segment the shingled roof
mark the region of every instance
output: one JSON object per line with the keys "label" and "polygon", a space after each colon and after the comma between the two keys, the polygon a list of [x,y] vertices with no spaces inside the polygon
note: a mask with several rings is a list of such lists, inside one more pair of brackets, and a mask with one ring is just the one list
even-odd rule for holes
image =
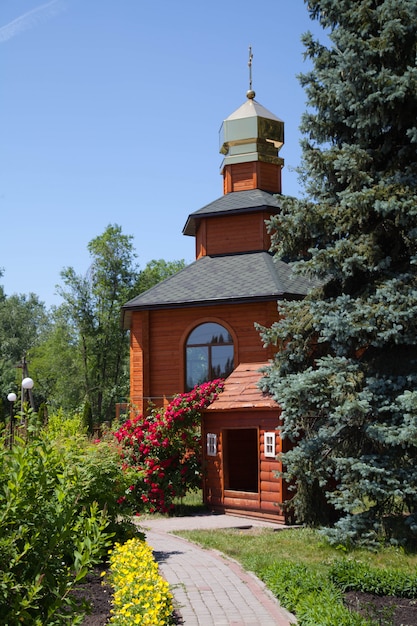
{"label": "shingled roof", "polygon": [[224,390],[218,396],[216,400],[206,408],[207,411],[236,410],[260,408],[267,409],[275,408],[279,413],[279,407],[271,395],[264,392],[257,386],[262,376],[260,369],[268,364],[266,363],[243,363],[238,365],[225,382]]}
{"label": "shingled roof", "polygon": [[293,274],[290,266],[282,261],[276,261],[270,253],[262,251],[258,252],[231,255],[203,256],[182,270],[126,303],[122,308],[125,327],[129,327],[130,319],[129,311],[178,308],[229,303],[241,303],[253,301],[267,301],[285,299],[301,298],[305,296],[312,285],[306,278]]}
{"label": "shingled roof", "polygon": [[215,215],[231,215],[235,213],[243,214],[248,212],[261,211],[267,209],[273,214],[280,208],[279,196],[269,192],[258,189],[253,189],[244,191],[229,193],[224,195],[213,202],[190,214],[182,232],[186,235],[196,236],[198,222],[204,218]]}

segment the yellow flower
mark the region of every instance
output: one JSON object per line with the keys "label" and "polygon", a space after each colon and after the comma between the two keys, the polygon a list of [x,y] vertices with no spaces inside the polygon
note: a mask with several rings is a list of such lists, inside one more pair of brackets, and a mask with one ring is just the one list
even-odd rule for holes
{"label": "yellow flower", "polygon": [[110,623],[116,626],[129,626],[133,624],[141,624],[151,626],[166,626],[173,609],[172,598],[168,583],[162,579],[158,570],[158,566],[153,557],[152,548],[139,539],[132,539],[121,545],[117,543],[111,552],[110,563],[110,581],[114,587],[113,608]]}

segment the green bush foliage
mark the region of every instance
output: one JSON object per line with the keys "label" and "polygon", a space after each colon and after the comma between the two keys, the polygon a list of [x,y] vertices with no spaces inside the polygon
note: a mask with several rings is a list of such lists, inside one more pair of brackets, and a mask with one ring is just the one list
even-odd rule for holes
{"label": "green bush foliage", "polygon": [[110,544],[107,515],[96,502],[81,502],[79,496],[82,491],[83,478],[77,468],[63,462],[49,441],[37,439],[26,443],[18,440],[11,450],[0,449],[0,614],[5,625],[12,626],[23,623],[37,625],[81,624],[81,618],[70,593],[72,587],[84,578],[91,566],[101,560],[104,551]]}
{"label": "green bush foliage", "polygon": [[49,415],[46,427],[44,429],[44,435],[48,437],[51,441],[64,441],[68,444],[71,442],[79,442],[87,432],[87,428],[83,422],[83,417],[78,413],[74,413],[66,414],[61,408]]}
{"label": "green bush foliage", "polygon": [[37,625],[80,624],[82,607],[77,606],[70,592],[74,585],[81,581],[93,565],[101,561],[107,549],[115,539],[123,540],[139,533],[130,520],[130,511],[120,501],[131,482],[129,472],[122,469],[118,450],[114,441],[92,441],[87,438],[80,414],[65,415],[61,410],[49,417],[48,425],[42,428],[35,412],[26,412],[25,417],[29,428],[24,432],[26,440],[19,438],[19,428],[12,448],[0,448],[0,616],[8,626],[24,623]]}
{"label": "green bush foliage", "polygon": [[124,500],[124,495],[128,490],[132,480],[133,470],[122,470],[119,454],[113,442],[107,442],[103,441],[91,443],[86,439],[80,442],[77,450],[67,450],[63,452],[62,457],[67,464],[75,468],[76,474],[76,480],[73,487],[79,506],[88,507],[91,502],[97,502],[99,509],[105,511],[108,522],[108,530],[114,534],[118,540],[123,540],[137,533],[137,528],[131,521],[132,510],[128,501]]}
{"label": "green bush foliage", "polygon": [[376,623],[370,618],[364,617],[355,612],[350,611],[343,603],[343,593],[350,591],[358,591],[383,596],[387,595],[400,597],[413,598],[417,597],[417,574],[395,568],[385,568],[373,566],[354,558],[344,558],[335,560],[319,571],[313,565],[286,560],[276,561],[270,565],[254,568],[257,574],[285,607],[296,615],[298,626],[335,626],[370,626]]}
{"label": "green bush foliage", "polygon": [[341,591],[336,585],[332,584],[326,575],[302,564],[288,561],[279,561],[266,567],[257,573],[264,582],[285,607],[296,615],[299,626],[335,626],[366,626],[372,623],[355,613],[350,612],[343,604]]}
{"label": "green bush foliage", "polygon": [[50,417],[47,427],[41,435],[51,442],[53,449],[63,464],[68,468],[75,468],[77,478],[74,484],[79,506],[88,506],[92,502],[97,502],[99,509],[106,511],[108,522],[108,530],[114,534],[119,541],[137,534],[137,528],[131,521],[132,510],[125,497],[134,478],[135,472],[127,468],[122,468],[120,461],[120,453],[113,436],[105,437],[101,440],[90,440],[86,434],[86,428],[83,424],[83,416],[79,414],[65,416],[60,410]]}
{"label": "green bush foliage", "polygon": [[331,565],[329,573],[330,579],[343,591],[358,591],[370,593],[377,595],[388,595],[400,597],[413,598],[417,598],[417,573],[412,574],[396,569],[383,569],[369,566],[369,564],[351,559],[341,559],[336,561]]}

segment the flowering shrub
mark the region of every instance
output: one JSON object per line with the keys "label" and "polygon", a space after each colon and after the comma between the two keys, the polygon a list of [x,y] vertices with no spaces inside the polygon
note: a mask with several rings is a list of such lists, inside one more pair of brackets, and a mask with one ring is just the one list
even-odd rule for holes
{"label": "flowering shrub", "polygon": [[110,581],[114,588],[112,616],[109,623],[118,626],[131,626],[135,624],[155,626],[163,626],[169,623],[173,609],[172,602],[172,595],[169,590],[169,584],[159,575],[158,566],[153,557],[152,550],[145,542],[138,539],[131,539],[122,545],[116,544],[110,555]]}
{"label": "flowering shrub", "polygon": [[130,486],[125,498],[132,501],[137,509],[167,513],[173,508],[173,498],[182,497],[189,491],[201,487],[201,435],[200,422],[201,410],[208,406],[216,397],[223,387],[223,381],[219,379],[195,387],[192,391],[176,396],[165,409],[155,409],[146,416],[140,415],[128,420],[115,432],[115,436],[120,444],[124,467],[137,469],[136,482]]}

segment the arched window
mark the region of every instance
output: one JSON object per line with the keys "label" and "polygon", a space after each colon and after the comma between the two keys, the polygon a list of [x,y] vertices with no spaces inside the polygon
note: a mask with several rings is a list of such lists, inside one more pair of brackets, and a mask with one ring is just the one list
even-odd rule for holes
{"label": "arched window", "polygon": [[195,385],[218,378],[225,378],[232,372],[234,364],[234,351],[233,340],[227,329],[217,323],[210,322],[199,325],[190,333],[186,342],[186,387],[187,391],[191,390]]}

